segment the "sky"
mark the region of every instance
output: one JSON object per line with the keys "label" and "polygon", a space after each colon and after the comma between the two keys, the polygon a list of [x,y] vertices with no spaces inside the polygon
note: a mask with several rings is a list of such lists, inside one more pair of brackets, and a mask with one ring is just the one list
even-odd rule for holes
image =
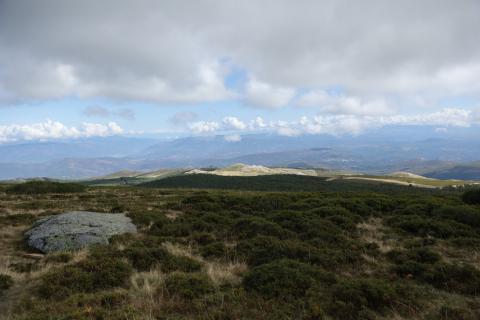
{"label": "sky", "polygon": [[290,0],[201,0],[191,1],[135,0],[72,1],[56,0],[0,0],[0,143],[16,141],[118,135],[174,137],[178,136],[224,134],[229,141],[239,141],[244,133],[269,132],[290,136],[313,135],[360,135],[374,128],[393,126],[431,126],[434,133],[478,126],[480,122],[480,2],[476,0],[406,0],[402,1]]}

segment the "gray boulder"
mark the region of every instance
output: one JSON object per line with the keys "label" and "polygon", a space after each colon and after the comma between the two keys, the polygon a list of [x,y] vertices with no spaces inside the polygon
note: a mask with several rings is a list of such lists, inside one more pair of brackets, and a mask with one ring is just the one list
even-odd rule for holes
{"label": "gray boulder", "polygon": [[25,234],[25,238],[29,246],[45,253],[80,249],[92,244],[107,244],[110,237],[117,234],[132,233],[136,232],[136,228],[129,218],[122,214],[112,214],[78,211],[74,211],[44,218],[37,221]]}

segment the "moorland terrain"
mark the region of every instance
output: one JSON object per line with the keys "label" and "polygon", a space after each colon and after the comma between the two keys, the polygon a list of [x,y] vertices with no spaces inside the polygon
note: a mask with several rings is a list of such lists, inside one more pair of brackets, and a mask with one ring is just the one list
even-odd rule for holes
{"label": "moorland terrain", "polygon": [[[369,181],[337,180],[330,181],[310,176],[275,175],[248,177],[225,177],[213,175],[182,175],[181,179],[192,178],[248,179],[229,188],[225,179],[217,189],[194,189],[178,185],[173,189],[160,188],[152,182],[136,186],[90,186],[42,181],[0,185],[0,314],[3,319],[434,319],[478,319],[480,315],[480,217],[479,192],[460,189],[431,189]],[[73,210],[82,210],[110,213],[126,213],[137,227],[139,233],[116,236],[105,246],[93,246],[79,251],[42,254],[26,247],[22,234],[39,218]],[[274,192],[268,190],[273,185],[277,186]]]}

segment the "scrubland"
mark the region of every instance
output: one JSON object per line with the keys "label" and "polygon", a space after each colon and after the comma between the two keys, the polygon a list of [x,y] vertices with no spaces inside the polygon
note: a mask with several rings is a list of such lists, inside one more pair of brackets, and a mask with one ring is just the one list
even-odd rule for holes
{"label": "scrubland", "polygon": [[[356,184],[354,191],[341,190],[317,192],[288,192],[167,189],[132,187],[89,187],[84,189],[37,193],[33,192],[12,192],[9,185],[0,186],[0,318],[7,319],[350,319],[480,319],[480,207],[474,194],[462,199],[462,193],[403,188],[370,189],[366,184],[363,191]],[[95,246],[79,251],[43,255],[26,248],[21,235],[37,218],[71,210],[127,213],[140,230],[137,234],[113,237],[108,246]]]}

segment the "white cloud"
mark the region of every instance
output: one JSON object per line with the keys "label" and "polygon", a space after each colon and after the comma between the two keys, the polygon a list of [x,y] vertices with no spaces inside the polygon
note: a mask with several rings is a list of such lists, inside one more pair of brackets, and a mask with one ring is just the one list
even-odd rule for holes
{"label": "white cloud", "polygon": [[[184,2],[143,0],[136,2],[109,0],[64,1],[60,0],[28,1],[4,0],[0,2],[0,99],[13,105],[18,102],[56,99],[69,96],[121,100],[138,100],[159,103],[192,103],[236,99],[267,108],[278,108],[288,104],[296,92],[306,88],[313,88],[313,92],[303,97],[302,103],[318,105],[330,114],[388,115],[397,98],[418,102],[400,106],[406,115],[422,104],[438,110],[434,103],[442,98],[463,95],[478,98],[480,94],[480,43],[474,30],[480,30],[480,2],[476,0],[454,1],[425,0],[383,1],[372,0],[358,1],[345,0],[301,1],[277,0],[274,5],[267,1],[220,1],[198,0],[193,4]],[[234,65],[256,77],[246,82],[244,97],[232,91],[224,84]],[[320,88],[340,86],[359,100],[341,99],[333,103],[325,103],[325,93]]]}
{"label": "white cloud", "polygon": [[267,124],[262,118],[258,117],[250,121],[248,126],[241,122],[237,122],[235,117],[226,117],[222,123],[202,121],[190,124],[190,129],[195,133],[210,133],[235,130],[244,132],[253,131],[275,132],[281,135],[292,136],[297,136],[303,134],[355,135],[359,135],[369,129],[394,125],[407,126],[405,125],[422,126],[437,126],[437,133],[450,127],[468,127],[475,124],[480,124],[480,119],[476,118],[475,113],[469,110],[456,108],[445,108],[437,112],[421,114],[405,115],[380,116],[345,114],[335,115],[323,114],[310,117],[302,116],[296,121],[287,121],[283,120],[271,121]]}
{"label": "white cloud", "polygon": [[344,94],[330,94],[326,91],[320,90],[311,90],[299,97],[298,101],[296,101],[296,105],[303,107],[316,107],[322,112],[331,114],[352,115],[371,115],[375,116],[392,114],[394,111],[393,107],[388,106],[385,100],[381,99],[376,99],[364,100],[358,97]]}
{"label": "white cloud", "polygon": [[277,133],[280,135],[285,136],[289,136],[293,137],[294,136],[298,136],[302,134],[302,132],[298,129],[293,128],[285,126],[284,126],[277,128]]}
{"label": "white cloud", "polygon": [[59,122],[47,120],[46,122],[26,125],[13,124],[4,126],[0,126],[0,142],[5,142],[23,140],[42,140],[51,139],[74,138],[117,135],[123,133],[123,129],[113,121],[107,124],[84,123],[79,127],[69,127]]}
{"label": "white cloud", "polygon": [[230,117],[224,117],[222,121],[226,130],[230,130],[228,129],[235,130],[243,130],[247,128],[247,125],[236,117],[228,116]]}
{"label": "white cloud", "polygon": [[254,106],[266,108],[278,108],[286,106],[291,101],[295,94],[295,89],[287,87],[276,86],[250,78],[246,85],[246,98],[248,102]]}
{"label": "white cloud", "polygon": [[241,135],[235,134],[234,135],[230,135],[224,136],[224,140],[230,142],[238,142],[242,140],[242,139]]}
{"label": "white cloud", "polygon": [[191,131],[198,134],[208,133],[212,133],[218,130],[220,127],[219,123],[214,121],[197,121],[199,122],[190,123],[188,126]]}
{"label": "white cloud", "polygon": [[297,105],[307,107],[316,107],[324,105],[330,103],[330,102],[332,98],[328,92],[323,90],[318,89],[316,90],[311,90],[304,94],[298,99],[297,104]]}
{"label": "white cloud", "polygon": [[264,129],[267,125],[262,117],[257,116],[255,119],[251,120],[249,124],[249,128],[252,130]]}
{"label": "white cloud", "polygon": [[452,108],[445,108],[439,111],[427,114],[411,115],[408,116],[404,115],[397,115],[389,117],[381,118],[380,117],[379,122],[387,125],[393,124],[406,125],[431,125],[461,127],[468,127],[475,122],[472,111],[464,109]]}

